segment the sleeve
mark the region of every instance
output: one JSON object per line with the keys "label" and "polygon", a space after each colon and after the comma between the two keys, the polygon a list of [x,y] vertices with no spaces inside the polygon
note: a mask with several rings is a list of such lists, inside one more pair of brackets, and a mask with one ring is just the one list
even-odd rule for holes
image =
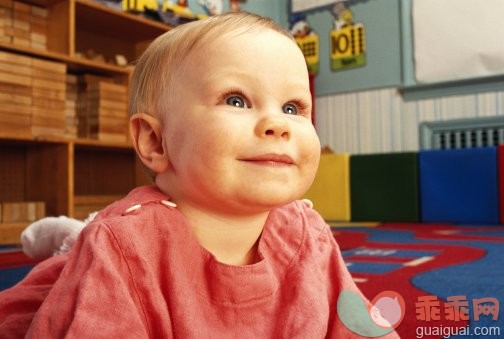
{"label": "sleeve", "polygon": [[35,316],[27,334],[27,338],[61,338],[65,337],[80,338],[124,338],[128,337],[141,338],[149,338],[149,333],[141,303],[127,262],[124,258],[116,239],[106,224],[96,223],[85,228],[69,256],[65,267],[44,302]]}
{"label": "sleeve", "polygon": [[394,330],[386,329],[377,326],[371,319],[368,312],[370,306],[370,302],[362,293],[355,283],[344,261],[339,247],[329,227],[318,213],[312,210],[306,210],[307,221],[312,225],[317,225],[316,228],[320,230],[317,241],[318,246],[317,255],[319,258],[319,263],[327,276],[327,282],[330,307],[330,314],[326,338],[352,338],[375,337],[390,339],[399,338],[398,334]]}
{"label": "sleeve", "polygon": [[57,256],[44,261],[35,266],[23,280],[14,286],[0,293],[0,337],[7,339],[24,337],[35,314],[38,310],[51,289],[55,281],[59,276],[66,261],[66,256]]}
{"label": "sleeve", "polygon": [[331,316],[327,336],[329,338],[353,338],[374,337],[388,339],[394,339],[400,337],[394,330],[382,328],[377,325],[372,321],[368,311],[371,307],[371,303],[363,294],[357,286],[347,268],[338,245],[335,240],[329,227],[326,227],[325,236],[332,245],[331,265],[332,269],[330,271],[332,286],[337,292],[337,300],[333,307],[334,315]]}

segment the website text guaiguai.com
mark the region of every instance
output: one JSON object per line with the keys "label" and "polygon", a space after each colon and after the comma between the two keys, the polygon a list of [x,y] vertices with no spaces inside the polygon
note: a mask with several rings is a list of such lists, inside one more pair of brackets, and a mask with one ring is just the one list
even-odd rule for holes
{"label": "website text guaiguai.com", "polygon": [[429,326],[420,326],[416,328],[416,338],[424,338],[424,336],[436,336],[444,338],[448,338],[455,335],[464,336],[473,336],[492,337],[501,338],[501,331],[500,327],[495,326],[481,327],[477,327],[471,328],[468,326],[457,327],[445,326],[444,325],[431,327]]}

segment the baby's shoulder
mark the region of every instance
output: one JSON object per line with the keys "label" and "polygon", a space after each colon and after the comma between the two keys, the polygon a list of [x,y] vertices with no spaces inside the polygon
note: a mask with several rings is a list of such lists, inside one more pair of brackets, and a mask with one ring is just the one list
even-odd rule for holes
{"label": "baby's shoulder", "polygon": [[276,235],[286,240],[290,239],[291,241],[295,242],[294,246],[298,246],[310,248],[316,243],[325,243],[331,246],[334,240],[331,235],[330,228],[318,212],[314,210],[310,202],[303,200],[297,200],[275,210],[270,213],[270,219],[273,223]]}
{"label": "baby's shoulder", "polygon": [[282,207],[290,220],[290,224],[297,225],[307,233],[312,236],[317,237],[325,234],[329,227],[328,225],[322,217],[313,207],[313,203],[307,199],[297,200],[283,207]]}
{"label": "baby's shoulder", "polygon": [[135,189],[123,198],[109,205],[97,214],[93,220],[86,228],[88,232],[106,232],[111,233],[116,239],[135,239],[150,238],[150,235],[158,233],[160,229],[171,223],[176,222],[174,219],[180,218],[173,203],[171,203],[165,195],[155,188],[150,186],[146,186]]}

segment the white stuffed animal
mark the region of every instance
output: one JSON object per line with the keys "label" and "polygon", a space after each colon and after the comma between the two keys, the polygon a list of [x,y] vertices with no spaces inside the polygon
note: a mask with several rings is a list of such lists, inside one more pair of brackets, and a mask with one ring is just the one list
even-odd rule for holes
{"label": "white stuffed animal", "polygon": [[54,255],[67,253],[73,246],[83,228],[93,220],[98,212],[94,212],[89,215],[87,219],[83,221],[64,216],[43,218],[29,225],[21,234],[21,240],[23,252],[30,258],[39,259],[44,259]]}

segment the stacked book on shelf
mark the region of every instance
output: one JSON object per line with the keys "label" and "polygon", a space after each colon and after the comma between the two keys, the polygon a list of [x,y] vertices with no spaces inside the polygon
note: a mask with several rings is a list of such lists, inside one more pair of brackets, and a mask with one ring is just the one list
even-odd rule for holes
{"label": "stacked book on shelf", "polygon": [[0,132],[4,134],[25,137],[48,135],[60,136],[64,134],[65,126],[65,112],[66,82],[65,84],[66,64],[34,58],[9,52],[0,51]]}
{"label": "stacked book on shelf", "polygon": [[78,128],[77,107],[79,87],[78,86],[78,75],[66,74],[66,89],[65,112],[65,118],[66,124],[65,135],[69,137],[78,137]]}
{"label": "stacked book on shelf", "polygon": [[46,8],[41,7],[18,1],[6,0],[0,0],[0,43],[7,43],[22,47],[26,47],[41,50],[47,50],[47,36],[48,12]]}
{"label": "stacked book on shelf", "polygon": [[32,136],[47,135],[64,135],[66,126],[65,115],[66,85],[66,64],[34,58],[33,57],[32,64]]}
{"label": "stacked book on shelf", "polygon": [[30,201],[28,202],[0,202],[0,223],[20,223],[33,222],[44,217],[45,217],[45,203],[40,201]]}
{"label": "stacked book on shelf", "polygon": [[28,57],[0,51],[0,131],[16,136],[27,137],[31,136],[32,94],[31,80],[32,78],[32,69],[31,64],[32,58]]}
{"label": "stacked book on shelf", "polygon": [[128,141],[127,85],[117,84],[112,79],[88,74],[82,75],[67,74],[66,64],[4,51],[0,51],[0,134],[12,135],[20,137],[56,136],[91,138],[111,142],[124,142]]}
{"label": "stacked book on shelf", "polygon": [[127,86],[115,83],[109,78],[105,78],[89,75],[85,75],[81,77],[81,91],[78,95],[77,113],[79,121],[79,137],[94,138],[102,141],[119,142],[126,142],[128,137],[128,129]]}

